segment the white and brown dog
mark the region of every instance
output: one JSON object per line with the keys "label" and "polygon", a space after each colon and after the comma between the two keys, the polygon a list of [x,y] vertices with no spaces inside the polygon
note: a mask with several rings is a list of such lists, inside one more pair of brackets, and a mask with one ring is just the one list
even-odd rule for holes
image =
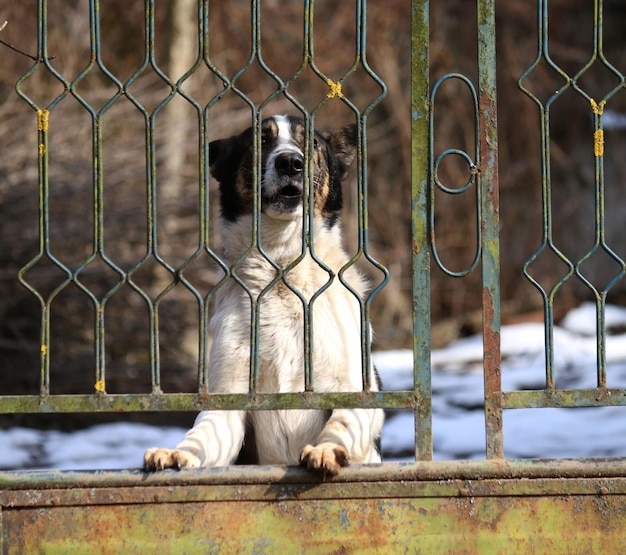
{"label": "white and brown dog", "polygon": [[[220,183],[223,259],[249,291],[234,279],[229,279],[217,290],[215,312],[211,322],[213,339],[209,363],[209,388],[212,393],[249,393],[251,318],[251,298],[258,299],[258,392],[304,392],[305,333],[303,301],[292,291],[296,289],[307,301],[324,288],[333,274],[332,282],[312,303],[312,368],[315,392],[350,392],[363,391],[360,304],[355,295],[336,278],[349,259],[343,249],[339,219],[342,202],[341,184],[356,153],[356,127],[352,125],[330,132],[315,132],[314,144],[313,247],[315,255],[332,273],[322,268],[303,245],[303,194],[305,166],[305,129],[303,120],[288,116],[274,116],[263,121],[261,142],[260,249],[252,248],[254,183],[252,127],[237,136],[212,142],[209,147],[211,173]],[[372,463],[382,461],[377,446],[384,418],[382,409],[336,409],[332,410],[206,411],[199,414],[194,425],[175,449],[149,449],[144,456],[145,470],[172,468],[221,466],[243,461],[264,464],[302,464],[332,477],[347,463]],[[354,267],[348,267],[341,275],[359,295],[364,293],[365,283]],[[278,274],[275,264],[287,272],[273,287],[266,289]]]}

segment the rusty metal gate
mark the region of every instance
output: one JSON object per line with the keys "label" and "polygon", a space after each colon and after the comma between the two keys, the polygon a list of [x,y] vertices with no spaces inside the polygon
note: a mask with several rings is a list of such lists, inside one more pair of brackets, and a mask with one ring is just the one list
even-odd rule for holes
{"label": "rusty metal gate", "polygon": [[[535,60],[519,79],[519,88],[536,104],[542,150],[542,241],[522,271],[542,296],[546,351],[545,388],[527,391],[502,391],[500,341],[498,142],[496,108],[495,0],[476,0],[478,62],[476,79],[454,72],[431,81],[429,50],[429,1],[409,0],[411,19],[411,137],[412,167],[412,247],[414,390],[318,394],[309,379],[303,394],[272,394],[255,392],[256,356],[252,356],[250,394],[210,394],[207,381],[208,309],[214,289],[203,292],[185,277],[187,269],[200,259],[225,266],[209,243],[210,192],[208,174],[208,134],[212,126],[211,111],[228,92],[239,97],[256,132],[275,98],[286,98],[312,129],[317,113],[330,102],[342,102],[360,126],[357,172],[358,245],[351,264],[363,259],[383,274],[381,282],[361,304],[363,369],[370,368],[369,315],[371,302],[388,281],[388,271],[369,253],[367,120],[385,94],[386,85],[368,63],[367,1],[355,0],[353,10],[356,43],[353,64],[343,75],[329,77],[314,54],[315,1],[303,2],[303,51],[300,65],[289,77],[279,76],[265,60],[262,49],[262,1],[244,2],[250,21],[251,50],[249,59],[234,76],[223,73],[210,45],[211,13],[209,0],[194,2],[197,56],[175,81],[156,61],[155,1],[144,1],[145,54],[135,73],[126,78],[110,72],[102,57],[101,2],[89,0],[90,63],[74,78],[59,73],[48,47],[48,1],[38,0],[38,49],[32,66],[17,82],[17,95],[32,108],[33,133],[37,133],[39,189],[39,251],[24,263],[16,278],[34,295],[41,309],[39,393],[35,395],[0,395],[0,414],[197,411],[201,409],[326,409],[336,407],[375,407],[413,410],[415,417],[415,461],[349,468],[337,478],[325,482],[295,467],[237,467],[146,475],[140,471],[54,472],[0,471],[0,544],[2,553],[148,553],[157,550],[175,553],[471,553],[620,552],[626,543],[626,464],[620,459],[514,461],[504,458],[503,412],[519,408],[625,406],[626,390],[607,387],[605,351],[605,301],[610,288],[626,274],[626,264],[604,238],[603,109],[624,86],[624,77],[603,54],[603,1],[594,0],[594,50],[578,74],[570,75],[552,60],[548,46],[548,0],[537,0],[538,41]],[[481,274],[486,447],[484,460],[451,462],[433,461],[431,366],[431,264],[453,278]],[[596,194],[594,243],[585,256],[573,261],[560,251],[552,237],[550,113],[565,92],[574,90],[588,105],[593,122]],[[147,242],[144,257],[129,270],[117,265],[105,247],[104,191],[107,187],[103,150],[102,120],[121,101],[129,101],[144,117],[145,135]],[[75,268],[63,263],[50,246],[50,184],[48,170],[55,151],[50,138],[59,104],[73,97],[90,117],[92,156],[93,233],[91,253]],[[156,165],[160,154],[153,129],[169,103],[181,97],[194,109],[198,127],[199,238],[195,252],[173,266],[159,246]],[[597,385],[585,390],[557,390],[553,369],[554,297],[565,282],[578,278],[585,283],[595,298],[597,319]],[[55,299],[68,285],[79,287],[93,303],[95,363],[92,394],[54,394],[49,359],[56,340],[50,334]],[[107,343],[106,305],[123,285],[130,285],[149,307],[150,393],[109,392],[105,362]],[[193,297],[200,317],[196,392],[164,392],[161,386],[159,315],[161,302],[175,286],[183,286]],[[449,270],[438,253],[435,230],[435,191],[456,195],[472,190],[476,196],[476,253],[467,269]],[[472,153],[453,148],[435,152],[434,115],[440,88],[452,80],[468,90],[475,121],[475,144]],[[619,274],[602,289],[587,280],[580,267],[600,249],[619,265]],[[618,78],[618,84],[601,98],[593,98],[581,84],[581,77],[593,64],[601,64]],[[528,76],[542,63],[561,76],[563,83],[548,99],[540,99],[526,85]],[[548,250],[568,269],[550,289],[533,277],[532,264]],[[307,72],[324,85],[327,94],[315,107],[304,107],[292,92],[295,82]],[[155,72],[170,92],[149,108],[132,89],[144,72]],[[274,93],[258,102],[239,87],[242,76],[254,66],[273,80]],[[453,190],[438,179],[439,165],[449,156],[461,158],[470,175],[465,186]],[[355,106],[343,87],[357,72],[376,84],[379,92],[367,106]],[[61,85],[61,91],[43,104],[28,95],[27,80],[42,71]],[[210,72],[222,89],[206,101],[195,98],[186,91],[186,82],[201,70]],[[103,76],[115,91],[96,108],[81,92],[81,83],[93,73]],[[110,289],[98,294],[83,282],[85,271],[93,264],[105,265],[116,278]],[[29,280],[29,272],[44,260],[63,278],[45,294]],[[149,263],[161,266],[167,277],[159,294],[152,297],[136,278]],[[251,353],[258,354],[258,335],[252,334]]]}

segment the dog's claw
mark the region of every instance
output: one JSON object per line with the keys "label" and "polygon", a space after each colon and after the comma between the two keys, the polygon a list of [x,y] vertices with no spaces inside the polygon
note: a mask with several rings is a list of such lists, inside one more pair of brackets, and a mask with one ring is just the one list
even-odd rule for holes
{"label": "dog's claw", "polygon": [[185,468],[194,468],[200,466],[200,460],[194,455],[186,451],[175,449],[152,448],[147,450],[144,456],[143,466],[145,471],[157,471],[172,468],[180,469]]}
{"label": "dog's claw", "polygon": [[328,442],[320,444],[316,446],[308,445],[304,447],[301,453],[300,460],[301,464],[306,465],[309,470],[320,472],[325,476],[336,476],[339,472],[341,467],[349,465],[349,456],[345,448],[337,444]]}

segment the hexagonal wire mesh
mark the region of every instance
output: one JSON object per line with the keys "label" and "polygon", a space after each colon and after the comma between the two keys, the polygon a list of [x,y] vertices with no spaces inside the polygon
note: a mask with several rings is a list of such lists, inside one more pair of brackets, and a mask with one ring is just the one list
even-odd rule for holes
{"label": "hexagonal wire mesh", "polygon": [[[46,1],[38,1],[38,50],[34,65],[17,81],[16,92],[37,114],[39,157],[39,251],[19,270],[18,280],[36,297],[41,309],[41,371],[39,396],[5,396],[0,400],[2,412],[148,411],[216,409],[331,408],[335,406],[414,407],[412,392],[369,392],[372,381],[369,324],[370,304],[388,280],[388,270],[371,255],[368,241],[367,140],[367,117],[385,95],[385,85],[368,64],[366,54],[367,28],[365,2],[357,1],[354,19],[356,43],[353,64],[334,82],[315,64],[313,36],[314,2],[305,2],[303,13],[303,51],[300,66],[288,78],[281,78],[264,60],[261,43],[261,2],[251,2],[251,49],[249,58],[233,76],[226,76],[209,51],[209,1],[200,1],[197,6],[197,58],[178,80],[173,80],[156,60],[155,2],[145,3],[145,52],[142,62],[129,78],[122,79],[107,67],[101,51],[102,43],[100,1],[89,1],[90,63],[72,79],[61,73],[48,53],[48,17]],[[316,254],[309,200],[313,192],[310,166],[305,173],[304,218],[301,255],[286,268],[279,267],[264,250],[261,240],[261,214],[259,198],[261,180],[260,131],[266,106],[279,95],[287,98],[294,109],[302,114],[306,130],[306,151],[312,151],[315,116],[334,97],[341,100],[359,124],[357,155],[358,208],[358,242],[356,250],[336,276]],[[255,173],[254,217],[249,247],[239,260],[229,267],[210,245],[209,148],[210,110],[228,93],[236,95],[250,109],[255,145],[254,165]],[[50,240],[49,130],[54,124],[55,110],[67,97],[73,97],[90,116],[93,159],[92,188],[93,235],[91,253],[74,268],[56,256]],[[146,135],[147,233],[145,255],[129,269],[122,269],[105,247],[103,119],[121,100],[128,100],[144,118]],[[158,225],[155,128],[164,108],[179,96],[192,106],[198,121],[199,161],[199,236],[195,251],[175,267],[163,256],[157,231]],[[363,393],[315,393],[314,374],[311,369],[313,337],[312,310],[315,299],[337,279],[360,301]],[[305,335],[304,394],[274,394],[257,392],[259,365],[259,340],[260,304],[265,294],[279,282],[285,283],[303,305]],[[250,394],[211,394],[208,387],[209,304],[216,291],[228,280],[235,280],[251,299]],[[71,284],[88,296],[94,308],[94,339],[95,361],[93,394],[58,395],[51,393],[50,355],[52,346],[51,321],[54,300]],[[105,355],[107,347],[106,306],[124,286],[130,286],[143,300],[149,309],[149,358],[152,391],[148,394],[108,394]],[[184,286],[195,298],[200,318],[197,393],[163,393],[161,386],[159,317],[162,300],[178,285]],[[276,271],[276,277],[255,297],[235,270],[253,248],[259,250]],[[329,274],[327,283],[309,300],[286,278],[289,271],[307,255]],[[306,71],[311,71],[327,88],[327,94],[311,111],[307,110],[290,91],[293,84]],[[342,274],[363,260],[379,270],[383,277],[363,301]],[[358,108],[342,91],[342,84],[358,70],[377,85],[379,92],[366,107]],[[254,66],[274,81],[274,92],[257,105],[238,85],[241,77]],[[187,278],[186,271],[199,258],[208,257],[224,274],[205,294]],[[62,84],[62,91],[43,106],[27,94],[24,84],[40,71]],[[204,104],[186,90],[186,82],[201,69],[207,69],[224,86]],[[170,92],[153,107],[145,105],[132,88],[145,73],[154,73]],[[81,91],[81,84],[93,74],[113,85],[112,94],[97,107]],[[60,283],[43,292],[29,274],[43,264],[61,276]],[[155,295],[146,289],[139,277],[148,265],[165,275],[164,287]],[[92,264],[111,275],[108,289],[95,291],[83,277]]]}

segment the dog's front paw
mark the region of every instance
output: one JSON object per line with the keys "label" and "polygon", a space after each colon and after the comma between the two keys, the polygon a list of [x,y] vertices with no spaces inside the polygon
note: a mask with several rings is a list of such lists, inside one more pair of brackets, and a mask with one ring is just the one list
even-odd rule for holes
{"label": "dog's front paw", "polygon": [[200,466],[200,461],[198,457],[187,451],[176,449],[153,448],[147,450],[144,456],[143,466],[145,471],[150,471],[163,470],[169,468],[194,468]]}
{"label": "dog's front paw", "polygon": [[320,472],[325,476],[336,476],[339,472],[340,468],[349,464],[349,456],[345,448],[335,443],[327,442],[315,446],[309,445],[305,446],[302,451],[300,457],[300,461],[302,465],[306,465],[308,469]]}

